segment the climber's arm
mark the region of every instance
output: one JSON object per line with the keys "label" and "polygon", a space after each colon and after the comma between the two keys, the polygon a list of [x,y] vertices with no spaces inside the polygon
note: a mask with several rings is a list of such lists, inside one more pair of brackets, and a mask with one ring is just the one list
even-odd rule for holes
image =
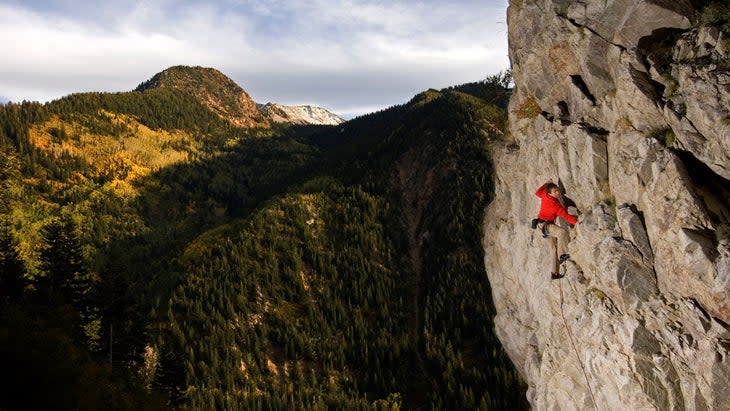
{"label": "climber's arm", "polygon": [[568,213],[566,209],[564,207],[560,206],[558,210],[557,214],[570,224],[574,226],[577,222],[577,218],[574,216]]}
{"label": "climber's arm", "polygon": [[540,198],[542,198],[546,195],[547,195],[545,187],[551,181],[547,181],[549,182],[546,182],[536,190],[535,195]]}

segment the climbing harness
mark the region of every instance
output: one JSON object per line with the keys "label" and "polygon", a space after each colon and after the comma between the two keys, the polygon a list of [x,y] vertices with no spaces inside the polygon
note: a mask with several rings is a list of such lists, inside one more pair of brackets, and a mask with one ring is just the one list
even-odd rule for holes
{"label": "climbing harness", "polygon": [[574,342],[574,339],[572,333],[565,316],[564,307],[564,298],[563,294],[562,281],[559,281],[560,297],[560,305],[561,315],[565,326],[573,349],[575,353],[581,368],[589,390],[594,407],[598,411],[597,403],[587,373]]}
{"label": "climbing harness", "polygon": [[531,221],[531,226],[533,230],[539,227],[542,234],[543,238],[547,238],[549,237],[548,228],[548,224],[552,224],[553,223],[540,219],[536,218]]}

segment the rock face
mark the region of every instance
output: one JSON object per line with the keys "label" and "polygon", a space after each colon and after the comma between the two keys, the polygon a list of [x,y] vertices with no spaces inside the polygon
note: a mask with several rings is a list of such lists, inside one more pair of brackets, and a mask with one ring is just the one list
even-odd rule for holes
{"label": "rock face", "polygon": [[338,125],[344,122],[344,119],[321,107],[306,105],[289,106],[273,103],[267,103],[261,107],[261,112],[274,123],[288,123],[302,125]]}
{"label": "rock face", "polygon": [[[535,410],[726,410],[730,409],[730,180],[730,36],[716,27],[700,27],[694,20],[703,7],[692,1],[587,0],[572,2],[561,0],[511,1],[508,11],[510,55],[516,89],[510,103],[510,128],[514,141],[495,151],[496,200],[489,206],[485,220],[485,262],[498,314],[495,321],[499,337],[528,384],[528,399]],[[563,265],[564,279],[550,281],[551,245],[528,225],[540,206],[533,191],[548,178],[558,179],[580,214],[569,248],[571,259]]]}

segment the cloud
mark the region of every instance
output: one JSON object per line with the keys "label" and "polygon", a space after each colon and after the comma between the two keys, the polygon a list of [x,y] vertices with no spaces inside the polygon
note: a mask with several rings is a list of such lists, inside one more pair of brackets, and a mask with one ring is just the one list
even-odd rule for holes
{"label": "cloud", "polygon": [[2,4],[0,0],[0,37],[11,41],[0,42],[0,50],[8,62],[0,66],[0,89],[14,101],[25,99],[46,101],[77,91],[127,91],[167,67],[179,64],[215,67],[231,77],[260,102],[273,101],[286,104],[304,103],[322,105],[336,112],[362,114],[359,110],[385,107],[407,101],[414,94],[430,87],[439,88],[480,79],[508,67],[505,15],[507,1],[415,1],[313,0],[308,1],[252,0],[220,0],[203,4],[181,0],[102,2],[85,5],[68,1],[16,3]]}

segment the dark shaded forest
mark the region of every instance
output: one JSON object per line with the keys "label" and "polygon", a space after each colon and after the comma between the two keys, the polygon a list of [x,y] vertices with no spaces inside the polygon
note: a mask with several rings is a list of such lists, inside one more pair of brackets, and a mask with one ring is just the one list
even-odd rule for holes
{"label": "dark shaded forest", "polygon": [[494,335],[491,293],[484,268],[481,243],[484,208],[492,197],[490,143],[503,138],[510,79],[502,73],[481,82],[418,94],[409,102],[332,127],[278,127],[271,129],[243,129],[232,126],[182,91],[152,88],[132,92],[75,94],[47,104],[27,103],[0,105],[0,266],[1,270],[0,355],[10,382],[0,402],[0,409],[171,409],[272,410],[527,409],[524,385]]}

